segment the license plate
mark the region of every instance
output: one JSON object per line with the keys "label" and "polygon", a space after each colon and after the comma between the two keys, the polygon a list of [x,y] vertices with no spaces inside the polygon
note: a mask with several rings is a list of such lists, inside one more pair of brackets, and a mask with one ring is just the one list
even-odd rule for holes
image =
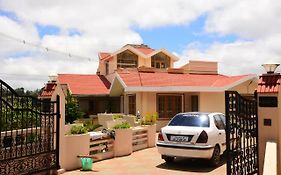
{"label": "license plate", "polygon": [[170,139],[171,141],[180,142],[188,142],[189,141],[189,137],[187,136],[171,136]]}

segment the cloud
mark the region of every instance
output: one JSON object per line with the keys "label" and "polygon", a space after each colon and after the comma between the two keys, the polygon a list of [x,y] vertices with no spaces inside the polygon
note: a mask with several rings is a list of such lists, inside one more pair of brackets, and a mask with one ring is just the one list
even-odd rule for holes
{"label": "cloud", "polygon": [[220,8],[215,9],[208,14],[205,26],[206,35],[215,33],[222,36],[235,35],[239,38],[237,40],[229,43],[215,42],[211,43],[208,49],[204,48],[205,43],[197,42],[189,43],[181,54],[182,59],[181,62],[177,63],[178,67],[182,63],[186,63],[188,58],[189,59],[218,61],[219,65],[220,73],[227,74],[249,74],[253,73],[260,74],[264,72],[261,64],[269,62],[274,62],[281,63],[281,47],[280,49],[281,41],[281,21],[280,17],[281,13],[280,9],[281,5],[281,1],[275,0],[266,1],[258,0],[247,0],[243,1],[228,1]]}
{"label": "cloud", "polygon": [[204,50],[198,49],[200,44],[198,43],[188,45],[184,51],[180,55],[181,59],[177,66],[185,64],[190,60],[197,60],[218,61],[219,65],[219,72],[222,74],[232,75],[245,74],[258,74],[265,73],[261,65],[268,62],[281,63],[281,59],[280,54],[281,51],[279,47],[281,43],[280,39],[281,35],[277,35],[279,36],[269,37],[265,39],[252,41],[247,41],[239,40],[232,43],[215,43],[211,45],[208,49]]}
{"label": "cloud", "polygon": [[205,28],[207,32],[216,32],[222,35],[235,34],[243,38],[254,39],[260,38],[267,37],[274,34],[279,34],[281,31],[281,21],[280,17],[281,13],[280,9],[281,7],[281,1],[277,0],[250,0],[236,1],[234,0],[224,4],[223,8],[218,8],[213,11],[209,15],[206,24]]}

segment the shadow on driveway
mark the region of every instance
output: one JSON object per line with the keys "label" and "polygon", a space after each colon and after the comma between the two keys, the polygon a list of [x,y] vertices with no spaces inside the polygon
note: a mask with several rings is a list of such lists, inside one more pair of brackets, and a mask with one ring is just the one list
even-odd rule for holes
{"label": "shadow on driveway", "polygon": [[170,170],[174,170],[190,172],[198,172],[205,173],[210,172],[224,165],[226,161],[225,160],[223,157],[222,160],[219,166],[215,167],[211,166],[209,161],[204,159],[194,159],[180,158],[176,158],[174,162],[168,163],[165,162],[156,166],[157,168]]}

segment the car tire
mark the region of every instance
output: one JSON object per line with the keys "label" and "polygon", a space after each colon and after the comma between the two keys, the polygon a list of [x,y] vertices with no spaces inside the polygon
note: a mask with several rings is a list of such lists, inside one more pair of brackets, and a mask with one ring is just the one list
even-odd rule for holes
{"label": "car tire", "polygon": [[166,163],[172,163],[173,162],[175,158],[174,157],[166,156],[162,155],[162,159],[164,159]]}
{"label": "car tire", "polygon": [[220,163],[220,149],[218,145],[216,145],[213,152],[211,160],[211,164],[214,166],[218,166]]}

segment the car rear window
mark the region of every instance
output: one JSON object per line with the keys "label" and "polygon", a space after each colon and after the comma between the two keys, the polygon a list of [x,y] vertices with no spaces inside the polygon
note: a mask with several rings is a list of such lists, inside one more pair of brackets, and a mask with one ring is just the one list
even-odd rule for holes
{"label": "car rear window", "polygon": [[171,126],[184,126],[201,127],[209,127],[210,124],[208,115],[206,114],[177,114],[169,123],[168,125]]}

